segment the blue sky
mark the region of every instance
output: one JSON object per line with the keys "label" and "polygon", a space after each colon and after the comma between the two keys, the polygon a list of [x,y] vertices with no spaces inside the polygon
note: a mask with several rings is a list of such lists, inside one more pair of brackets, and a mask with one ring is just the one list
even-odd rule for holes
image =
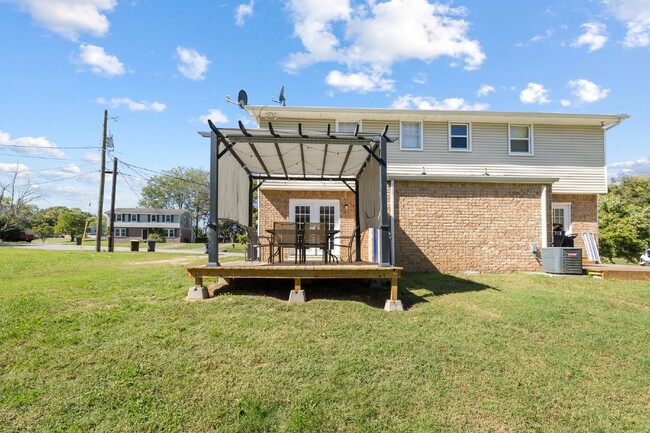
{"label": "blue sky", "polygon": [[607,160],[610,175],[650,173],[650,107],[650,0],[614,0],[525,2],[517,1],[457,1],[440,3],[424,0],[251,0],[247,2],[208,0],[165,1],[153,0],[0,0],[0,180],[18,164],[22,182],[30,181],[44,197],[35,202],[39,207],[63,205],[96,212],[98,191],[99,156],[104,108],[109,110],[109,131],[114,135],[114,156],[125,163],[118,185],[118,206],[136,206],[140,189],[151,174],[177,166],[208,168],[209,143],[196,133],[207,128],[207,116],[221,126],[235,125],[238,120],[250,122],[245,112],[225,101],[226,94],[235,97],[239,89],[247,89],[250,104],[271,104],[283,84],[288,106],[314,106],[491,110],[613,114],[627,113],[633,116],[607,134]]}

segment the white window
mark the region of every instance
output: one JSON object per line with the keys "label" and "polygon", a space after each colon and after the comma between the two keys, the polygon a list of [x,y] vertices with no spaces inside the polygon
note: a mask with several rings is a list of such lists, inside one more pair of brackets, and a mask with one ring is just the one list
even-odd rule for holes
{"label": "white window", "polygon": [[176,237],[176,229],[163,229],[163,236],[166,238],[172,238]]}
{"label": "white window", "polygon": [[470,125],[465,123],[449,123],[449,151],[471,151],[470,129]]}
{"label": "white window", "polygon": [[116,237],[123,238],[128,236],[128,233],[126,228],[115,228],[114,231],[114,236]]}
{"label": "white window", "polygon": [[337,132],[352,133],[354,133],[357,127],[358,124],[359,126],[359,131],[361,130],[361,126],[360,123],[356,122],[338,122],[337,127]]}
{"label": "white window", "polygon": [[137,215],[135,214],[131,214],[130,217],[130,221],[132,222],[136,222],[137,220]]}
{"label": "white window", "polygon": [[552,203],[553,221],[553,225],[554,229],[560,225],[562,226],[562,230],[564,230],[567,234],[571,233],[571,203]]}
{"label": "white window", "polygon": [[532,135],[533,130],[531,125],[509,125],[509,155],[533,155],[533,144]]}
{"label": "white window", "polygon": [[173,216],[171,215],[165,215],[164,218],[164,222],[173,222]]}
{"label": "white window", "polygon": [[400,150],[422,150],[422,124],[419,122],[401,122],[400,129]]}
{"label": "white window", "polygon": [[123,214],[115,214],[115,220],[116,222],[120,222],[123,221]]}

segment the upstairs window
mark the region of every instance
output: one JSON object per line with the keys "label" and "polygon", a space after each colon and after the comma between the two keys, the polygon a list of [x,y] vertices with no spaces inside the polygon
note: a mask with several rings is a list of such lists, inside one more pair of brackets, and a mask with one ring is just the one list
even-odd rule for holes
{"label": "upstairs window", "polygon": [[470,124],[454,123],[449,123],[449,151],[471,151],[470,130]]}
{"label": "upstairs window", "polygon": [[164,217],[164,221],[167,222],[173,222],[173,216],[171,215],[165,215]]}
{"label": "upstairs window", "polygon": [[530,125],[509,125],[509,151],[510,155],[533,155],[532,126]]}
{"label": "upstairs window", "polygon": [[422,150],[422,124],[419,122],[401,122],[400,131],[400,150]]}
{"label": "upstairs window", "polygon": [[121,222],[123,219],[123,214],[115,214],[115,221],[117,222]]}
{"label": "upstairs window", "polygon": [[360,123],[356,122],[338,122],[337,127],[337,132],[352,133],[354,133],[357,127],[358,124],[359,126],[359,131],[361,130],[360,125],[361,127]]}
{"label": "upstairs window", "polygon": [[131,214],[130,219],[131,222],[137,222],[138,218],[137,220],[137,215],[135,214]]}

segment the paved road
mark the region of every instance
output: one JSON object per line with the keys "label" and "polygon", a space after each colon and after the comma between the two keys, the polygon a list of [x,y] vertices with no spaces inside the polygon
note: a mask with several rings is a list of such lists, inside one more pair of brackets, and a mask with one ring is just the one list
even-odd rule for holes
{"label": "paved road", "polygon": [[[46,250],[79,251],[82,247],[74,244],[70,245],[66,244],[44,244],[40,241],[36,241],[31,243],[4,243],[0,244],[0,248],[38,249]],[[186,249],[171,249],[157,247],[155,253],[175,253],[182,254],[205,255],[205,247],[200,247],[188,250]],[[219,257],[244,257],[243,253],[220,252]],[[85,251],[95,251],[95,245],[85,244],[82,249]],[[115,251],[130,251],[130,247],[115,247]],[[146,245],[140,245],[140,251],[146,252],[147,248]],[[102,251],[107,251],[107,247],[102,247]]]}

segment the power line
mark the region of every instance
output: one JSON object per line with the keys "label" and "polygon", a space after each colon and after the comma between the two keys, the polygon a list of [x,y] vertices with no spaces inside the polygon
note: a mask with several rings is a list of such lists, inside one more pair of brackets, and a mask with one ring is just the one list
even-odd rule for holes
{"label": "power line", "polygon": [[0,153],[0,155],[5,156],[15,157],[22,158],[46,159],[53,160],[65,160],[69,158],[61,157],[48,157],[42,156],[24,155],[8,154],[4,153]]}
{"label": "power line", "polygon": [[20,145],[8,144],[4,144],[0,146],[2,147],[23,148],[32,148],[46,150],[58,150],[63,149],[67,150],[76,149],[102,149],[98,146],[67,146],[47,147],[32,145]]}
{"label": "power line", "polygon": [[123,165],[125,165],[133,169],[139,169],[147,171],[162,176],[194,184],[202,186],[209,187],[209,184],[205,184],[200,182],[198,182],[184,178],[153,170],[131,164],[121,161]]}
{"label": "power line", "polygon": [[90,174],[96,173],[96,171],[90,171],[92,172],[88,172],[60,179],[57,179],[48,181],[38,182],[33,182],[38,185],[60,182],[81,177]]}
{"label": "power line", "polygon": [[126,178],[123,173],[119,172],[118,171],[118,175],[122,176],[122,177],[125,182],[140,201],[142,200],[141,196],[137,193],[131,185]]}

